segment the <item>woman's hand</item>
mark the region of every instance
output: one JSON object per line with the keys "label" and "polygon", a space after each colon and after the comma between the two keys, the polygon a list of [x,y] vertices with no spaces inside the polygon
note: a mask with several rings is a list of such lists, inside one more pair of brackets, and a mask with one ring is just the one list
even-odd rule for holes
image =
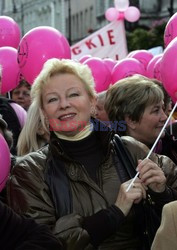
{"label": "woman's hand", "polygon": [[163,171],[162,170],[158,165],[149,159],[145,159],[143,160],[139,160],[138,163],[137,171],[141,174],[139,174],[139,178],[144,185],[149,187],[149,188],[155,192],[162,192],[165,190],[166,182],[166,178]]}
{"label": "woman's hand", "polygon": [[133,204],[134,203],[138,203],[144,198],[145,200],[146,196],[146,187],[144,187],[140,180],[137,178],[132,186],[128,192],[126,191],[132,179],[122,184],[121,184],[118,196],[115,205],[124,213],[125,217],[129,212]]}

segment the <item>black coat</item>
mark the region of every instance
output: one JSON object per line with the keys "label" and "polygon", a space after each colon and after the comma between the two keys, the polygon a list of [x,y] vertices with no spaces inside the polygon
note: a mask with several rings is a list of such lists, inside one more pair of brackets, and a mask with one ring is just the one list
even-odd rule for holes
{"label": "black coat", "polygon": [[59,250],[63,249],[61,244],[52,234],[49,230],[47,226],[37,224],[33,219],[31,219],[17,215],[16,213],[7,206],[0,202],[0,249],[3,250],[40,250]]}
{"label": "black coat", "polygon": [[16,155],[16,147],[18,138],[21,131],[21,126],[18,118],[14,110],[11,106],[10,103],[15,102],[4,97],[0,96],[0,113],[3,117],[3,118],[6,122],[8,124],[8,128],[13,134],[13,147],[11,149],[11,153],[14,155]]}

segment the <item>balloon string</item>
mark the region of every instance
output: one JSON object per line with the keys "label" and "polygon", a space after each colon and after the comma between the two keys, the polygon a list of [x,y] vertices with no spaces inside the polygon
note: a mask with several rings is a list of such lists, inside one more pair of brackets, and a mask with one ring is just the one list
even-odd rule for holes
{"label": "balloon string", "polygon": [[[160,132],[153,145],[151,149],[145,159],[148,159],[153,151],[162,134],[163,133],[165,128],[167,125],[169,121],[177,106],[177,102],[176,102],[169,116]],[[139,174],[139,172],[137,172],[135,176],[130,183],[126,190],[126,192],[128,192],[132,186]]]}
{"label": "balloon string", "polygon": [[7,94],[7,98],[10,99],[11,99],[10,91],[8,91]]}

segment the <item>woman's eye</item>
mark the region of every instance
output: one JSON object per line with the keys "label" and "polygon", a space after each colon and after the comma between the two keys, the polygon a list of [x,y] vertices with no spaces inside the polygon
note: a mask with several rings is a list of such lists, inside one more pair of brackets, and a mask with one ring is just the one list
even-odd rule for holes
{"label": "woman's eye", "polygon": [[80,95],[77,93],[72,93],[68,96],[71,97],[75,97]]}
{"label": "woman's eye", "polygon": [[48,103],[50,103],[58,100],[56,99],[58,98],[52,97],[54,98],[50,98],[48,101]]}
{"label": "woman's eye", "polygon": [[153,113],[154,111],[154,113],[158,113],[160,109],[154,109]]}

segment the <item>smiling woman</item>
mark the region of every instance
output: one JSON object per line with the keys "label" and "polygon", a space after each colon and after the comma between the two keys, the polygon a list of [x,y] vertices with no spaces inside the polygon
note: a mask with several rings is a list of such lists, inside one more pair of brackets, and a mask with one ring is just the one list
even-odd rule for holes
{"label": "smiling woman", "polygon": [[[127,130],[123,131],[122,135],[126,135],[131,136],[148,146],[152,145],[160,132],[167,118],[166,114],[164,112],[164,101],[163,103],[164,96],[162,91],[160,87],[156,84],[152,80],[140,75],[134,75],[134,76],[122,79],[115,84],[108,90],[106,98],[105,107],[108,114],[110,120],[122,120],[126,121],[127,126]],[[161,136],[164,137],[165,133]]]}
{"label": "smiling woman", "polygon": [[[143,143],[150,148],[156,140],[167,118],[169,112],[170,104],[170,98],[161,83],[155,79],[150,79],[146,77],[140,75],[136,75],[131,77],[126,78],[119,81],[110,88],[107,93],[105,104],[105,108],[108,114],[109,119],[114,121],[117,120],[122,120],[126,121],[127,130],[117,131],[121,136],[123,135],[130,136]],[[176,134],[169,131],[169,125],[162,134],[160,139],[154,149],[156,153],[168,156],[177,165],[177,157]],[[170,125],[170,129],[175,128],[175,123]]]}
{"label": "smiling woman", "polygon": [[88,94],[81,80],[76,76],[70,73],[63,74],[59,74],[52,77],[49,85],[44,86],[43,91],[42,97],[43,105],[43,111],[45,116],[48,117],[50,124],[53,124],[53,118],[58,127],[57,131],[64,135],[68,136],[72,136],[78,133],[85,123],[85,126],[89,124],[91,112],[91,107],[94,106],[95,100],[94,95],[91,99]]}
{"label": "smiling woman", "polygon": [[[91,71],[88,66],[75,61],[62,59],[50,59],[46,63],[32,86],[32,106],[34,102],[39,112],[41,124],[50,130],[49,144],[38,150],[22,157],[12,171],[12,176],[8,184],[8,194],[9,204],[15,211],[32,217],[39,223],[49,225],[55,235],[65,243],[67,249],[76,250],[80,249],[131,250],[143,249],[142,231],[144,230],[144,224],[138,231],[138,220],[134,205],[135,203],[142,210],[141,201],[146,198],[146,193],[151,191],[160,213],[163,204],[177,197],[172,187],[168,188],[165,175],[162,168],[174,177],[170,184],[175,186],[176,177],[172,174],[176,171],[176,166],[171,162],[153,155],[153,161],[149,159],[138,164],[138,160],[147,155],[148,149],[133,140],[125,139],[122,144],[129,152],[134,159],[133,163],[135,168],[138,166],[142,179],[146,178],[146,182],[143,186],[139,178],[135,182],[135,187],[126,192],[127,187],[133,178],[128,175],[124,166],[116,152],[114,141],[114,132],[109,128],[101,130],[101,122],[93,118],[96,102],[96,96],[93,77]],[[162,164],[161,169],[157,164],[160,160]],[[143,222],[143,210],[141,220]],[[125,160],[130,159],[125,156]]]}

